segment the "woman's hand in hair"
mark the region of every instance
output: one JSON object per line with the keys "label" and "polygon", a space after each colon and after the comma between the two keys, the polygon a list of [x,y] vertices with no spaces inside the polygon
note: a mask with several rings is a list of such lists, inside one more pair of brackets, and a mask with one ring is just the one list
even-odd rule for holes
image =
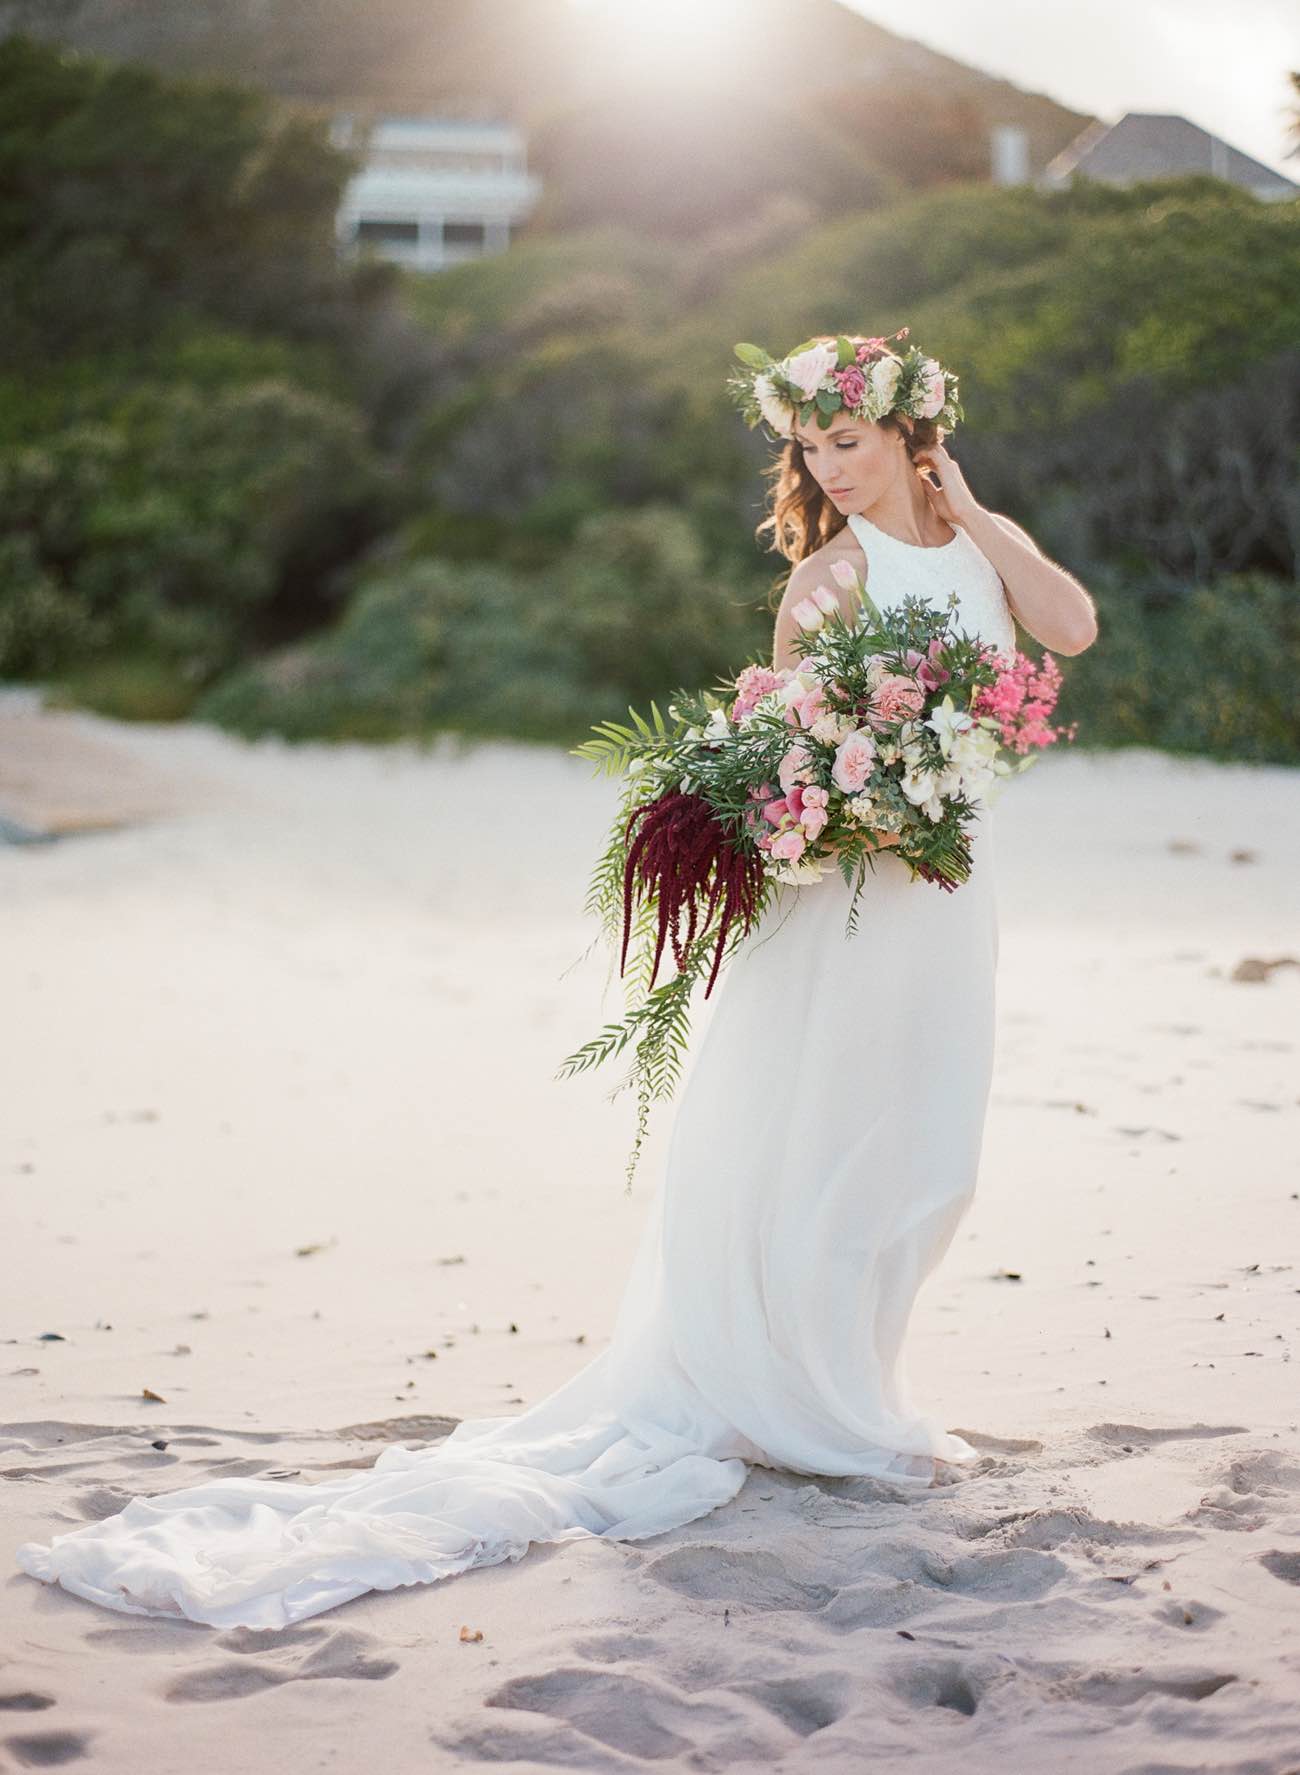
{"label": "woman's hand in hair", "polygon": [[965,480],[961,469],[941,442],[919,448],[913,453],[912,460],[932,509],[940,519],[954,526],[964,526],[980,508]]}

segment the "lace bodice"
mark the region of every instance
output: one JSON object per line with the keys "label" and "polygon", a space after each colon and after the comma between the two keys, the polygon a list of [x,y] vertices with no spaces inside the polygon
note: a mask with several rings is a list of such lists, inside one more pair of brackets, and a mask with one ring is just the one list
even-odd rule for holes
{"label": "lace bodice", "polygon": [[898,603],[906,593],[920,596],[936,608],[944,608],[951,590],[959,592],[958,626],[970,634],[992,642],[1001,652],[1015,648],[1015,628],[1001,578],[977,544],[960,526],[949,543],[938,547],[924,547],[899,541],[856,513],[848,515],[848,525],[867,558],[866,591],[879,608]]}

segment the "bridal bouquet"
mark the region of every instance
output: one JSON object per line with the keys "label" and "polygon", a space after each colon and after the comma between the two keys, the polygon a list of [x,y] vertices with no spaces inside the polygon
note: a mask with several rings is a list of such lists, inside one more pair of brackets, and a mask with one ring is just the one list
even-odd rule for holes
{"label": "bridal bouquet", "polygon": [[[1018,651],[1008,656],[956,628],[957,593],[942,611],[911,595],[882,614],[849,563],[841,561],[831,575],[862,606],[862,619],[847,623],[835,594],[825,585],[796,607],[798,668],[779,671],[749,664],[732,684],[700,692],[676,692],[665,717],[653,702],[650,721],[631,709],[632,726],[604,721],[574,753],[625,779],[618,813],[588,890],[587,907],[617,951],[627,1014],[562,1062],[559,1077],[583,1071],[635,1044],[632,1069],[614,1092],[636,1085],[639,1112],[627,1186],[641,1150],[652,1100],[672,1096],[686,1052],[691,994],[703,977],[707,999],[726,961],[757,926],[783,886],[808,886],[836,867],[852,891],[845,933],[856,931],[861,891],[879,850],[888,850],[918,879],[951,893],[969,878],[972,862],[970,827],[1007,778],[1030,765],[1046,746],[1076,733],[1051,724],[1061,679],[1050,653],[1037,664]],[[656,986],[665,947],[677,972]]]}

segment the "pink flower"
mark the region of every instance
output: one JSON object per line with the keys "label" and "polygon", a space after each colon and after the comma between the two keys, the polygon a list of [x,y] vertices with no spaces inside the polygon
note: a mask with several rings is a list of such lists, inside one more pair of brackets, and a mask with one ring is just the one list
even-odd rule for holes
{"label": "pink flower", "polygon": [[[951,678],[951,673],[939,663],[943,650],[943,643],[941,637],[936,636],[931,642],[926,655],[915,655],[915,670],[919,682],[927,693],[932,693]],[[909,650],[908,659],[911,664],[914,650]]]}
{"label": "pink flower", "polygon": [[854,730],[837,748],[832,771],[832,780],[845,794],[854,794],[861,790],[869,777],[875,764],[876,752],[875,742],[871,735],[861,730]]}
{"label": "pink flower", "polygon": [[799,830],[792,829],[779,835],[772,841],[770,849],[771,855],[784,861],[798,861],[807,846],[807,840]]}
{"label": "pink flower", "polygon": [[803,728],[810,728],[826,709],[824,686],[819,682],[815,687],[793,705],[797,713],[798,719]]}
{"label": "pink flower", "polygon": [[856,360],[859,365],[874,361],[886,353],[887,348],[885,340],[880,337],[872,337],[859,346],[856,353]]}
{"label": "pink flower", "polygon": [[837,360],[837,347],[832,343],[821,343],[786,361],[783,367],[787,379],[799,388],[806,399],[811,399],[816,393],[820,385],[834,367]]}
{"label": "pink flower", "polygon": [[784,755],[778,769],[778,778],[781,788],[787,795],[796,784],[812,782],[815,769],[815,759],[803,741],[796,741]]}
{"label": "pink flower", "polygon": [[856,362],[852,365],[835,373],[834,378],[846,406],[850,408],[858,406],[862,401],[866,391],[866,378]]}
{"label": "pink flower", "polygon": [[774,827],[779,827],[784,819],[791,811],[786,798],[780,798],[767,803],[762,810],[763,818]]}
{"label": "pink flower", "polygon": [[924,378],[925,396],[920,415],[924,418],[935,418],[942,410],[946,399],[944,375],[941,367],[935,360],[927,358],[922,365],[922,373]]}
{"label": "pink flower", "polygon": [[872,708],[868,714],[868,720],[878,731],[886,725],[922,713],[925,702],[925,693],[913,680],[900,674],[887,673],[881,679],[872,696]]}
{"label": "pink flower", "polygon": [[770,669],[756,665],[749,665],[741,672],[736,680],[737,696],[729,711],[731,720],[736,721],[746,714],[750,713],[761,697],[780,687],[780,677]]}
{"label": "pink flower", "polygon": [[829,802],[829,791],[825,788],[818,785],[808,785],[799,790],[803,809],[814,808],[827,809]]}
{"label": "pink flower", "polygon": [[800,823],[809,843],[814,842],[828,823],[829,816],[825,808],[813,807],[805,807],[802,813]]}

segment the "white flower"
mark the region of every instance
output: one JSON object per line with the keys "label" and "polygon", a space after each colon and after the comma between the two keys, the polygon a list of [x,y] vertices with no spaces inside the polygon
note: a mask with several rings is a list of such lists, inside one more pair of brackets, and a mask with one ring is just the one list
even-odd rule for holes
{"label": "white flower", "polygon": [[845,804],[846,812],[855,823],[865,826],[872,826],[876,824],[876,812],[873,797],[868,793],[861,793],[848,799]]}
{"label": "white flower", "polygon": [[964,733],[973,726],[973,719],[967,711],[957,709],[949,693],[934,710],[924,724],[937,735],[940,749],[945,757],[950,755],[958,735]]}
{"label": "white flower", "polygon": [[821,611],[828,615],[834,614],[840,611],[840,603],[834,593],[824,586],[818,586],[811,594],[812,600]]}
{"label": "white flower", "polygon": [[902,369],[901,360],[892,355],[886,355],[872,364],[868,374],[869,389],[873,404],[879,416],[883,417],[893,406]]}
{"label": "white flower", "polygon": [[725,738],[731,733],[731,724],[724,710],[719,708],[711,711],[708,723],[704,732],[704,737],[709,740]]}
{"label": "white flower", "polygon": [[820,881],[825,873],[825,866],[821,861],[805,859],[791,862],[785,862],[770,872],[777,881],[793,885],[805,885]]}
{"label": "white flower", "polygon": [[784,713],[794,703],[801,700],[812,691],[818,682],[817,675],[805,667],[793,672],[788,682],[770,694],[776,702],[779,712]]}
{"label": "white flower", "polygon": [[833,562],[830,568],[831,577],[841,589],[851,592],[859,591],[860,584],[859,577],[851,562],[841,559]]}
{"label": "white flower", "polygon": [[813,723],[809,731],[813,738],[824,744],[838,746],[849,733],[855,730],[856,724],[851,716],[843,715],[827,712],[818,717]]}
{"label": "white flower", "polygon": [[903,774],[900,780],[900,786],[907,799],[915,805],[922,805],[934,797],[936,786],[936,776],[931,770],[908,768]]}
{"label": "white flower", "polygon": [[953,742],[949,756],[964,772],[985,770],[990,766],[996,754],[998,743],[996,738],[985,730],[975,727],[961,733]]}
{"label": "white flower", "polygon": [[808,632],[814,632],[824,625],[824,615],[811,598],[806,598],[793,607],[792,614],[799,627]]}
{"label": "white flower", "polygon": [[781,367],[784,375],[800,389],[806,399],[812,399],[822,382],[836,366],[838,359],[838,351],[834,342],[815,346],[784,363]]}
{"label": "white flower", "polygon": [[794,409],[776,390],[770,374],[764,372],[755,378],[754,390],[763,418],[772,430],[783,436],[789,436],[793,427]]}

